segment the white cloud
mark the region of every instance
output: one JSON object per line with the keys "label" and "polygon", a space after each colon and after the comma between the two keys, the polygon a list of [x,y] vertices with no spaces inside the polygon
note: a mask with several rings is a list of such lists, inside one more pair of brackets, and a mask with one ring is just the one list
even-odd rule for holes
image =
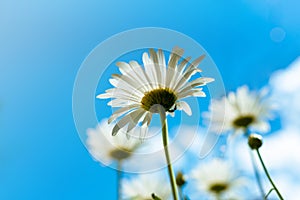
{"label": "white cloud", "polygon": [[300,78],[300,57],[298,57],[292,64],[285,69],[274,72],[270,79],[269,83],[273,91],[273,100],[278,104],[284,127],[285,126],[295,126],[300,129],[299,121],[300,117]]}

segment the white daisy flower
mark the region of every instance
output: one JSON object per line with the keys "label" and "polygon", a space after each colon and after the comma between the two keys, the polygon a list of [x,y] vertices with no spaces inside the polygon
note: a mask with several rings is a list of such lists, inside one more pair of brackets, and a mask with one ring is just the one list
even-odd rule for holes
{"label": "white daisy flower", "polygon": [[241,193],[243,188],[247,185],[246,179],[240,176],[239,175],[236,170],[232,168],[232,167],[228,161],[215,158],[209,162],[205,163],[202,163],[191,172],[190,178],[195,181],[197,187],[203,194],[207,194],[208,196],[213,197],[217,199],[241,199],[240,193]]}
{"label": "white daisy flower", "polygon": [[123,198],[121,199],[128,200],[152,200],[152,194],[154,194],[158,197],[163,200],[169,200],[171,197],[171,189],[168,182],[166,178],[160,174],[156,173],[155,174],[151,173],[153,174],[140,174],[135,178],[128,179],[124,179],[122,182],[123,192]]}
{"label": "white daisy flower", "polygon": [[270,126],[268,120],[272,118],[271,110],[274,108],[270,101],[266,96],[266,90],[262,90],[259,92],[249,91],[248,86],[243,86],[238,88],[236,93],[230,92],[227,97],[224,97],[220,100],[213,100],[209,109],[211,114],[205,113],[206,118],[212,118],[212,130],[217,133],[223,133],[230,130],[234,130],[236,134],[241,133],[245,133],[250,130],[260,132],[267,132],[270,130]]}
{"label": "white daisy flower", "polygon": [[[112,134],[115,135],[122,128],[128,125],[128,131],[134,128],[140,121],[142,127],[147,127],[151,121],[153,113],[158,113],[161,107],[168,113],[173,115],[176,109],[185,111],[188,115],[192,114],[191,107],[184,101],[180,100],[190,96],[201,97],[205,97],[205,94],[199,86],[203,86],[215,79],[203,77],[190,81],[191,77],[197,73],[202,71],[197,67],[204,57],[204,54],[189,64],[191,57],[186,58],[182,58],[183,53],[183,49],[175,47],[169,57],[167,64],[166,63],[164,53],[160,48],[157,52],[150,48],[150,56],[145,52],[142,56],[144,68],[135,61],[130,61],[129,63],[119,62],[116,64],[119,68],[121,74],[113,74],[110,83],[115,87],[107,90],[106,93],[98,95],[97,98],[103,99],[110,98],[114,98],[107,104],[113,107],[120,107],[120,109],[113,113],[109,120],[111,122],[122,116],[124,117],[118,121],[113,129]],[[160,104],[160,108],[156,107]]]}
{"label": "white daisy flower", "polygon": [[[139,139],[133,138],[127,138],[125,134],[121,134],[117,136],[112,136],[111,133],[113,126],[108,124],[106,120],[102,120],[100,124],[99,123],[95,129],[88,129],[87,132],[88,137],[86,143],[87,143],[87,147],[90,153],[94,159],[105,165],[109,165],[115,161],[121,161],[128,158],[132,156],[133,152],[138,148],[141,143]],[[137,135],[139,131],[138,129],[133,129],[131,135]]]}

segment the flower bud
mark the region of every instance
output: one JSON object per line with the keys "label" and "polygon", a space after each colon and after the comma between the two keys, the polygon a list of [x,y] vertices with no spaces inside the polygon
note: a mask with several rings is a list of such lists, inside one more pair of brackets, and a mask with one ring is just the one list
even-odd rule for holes
{"label": "flower bud", "polygon": [[178,172],[176,176],[176,184],[180,187],[181,187],[186,184],[186,181],[184,176],[182,172]]}
{"label": "flower bud", "polygon": [[248,138],[248,144],[250,147],[250,148],[254,150],[255,149],[259,149],[262,145],[263,144],[262,140],[262,136],[257,134],[252,133]]}

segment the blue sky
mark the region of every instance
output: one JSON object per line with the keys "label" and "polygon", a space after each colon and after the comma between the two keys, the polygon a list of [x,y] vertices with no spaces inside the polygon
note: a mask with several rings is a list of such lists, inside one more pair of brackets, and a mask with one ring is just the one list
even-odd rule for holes
{"label": "blue sky", "polygon": [[218,67],[223,78],[226,90],[235,90],[239,85],[247,84],[252,88],[257,89],[268,83],[270,75],[276,70],[286,67],[300,55],[300,18],[298,10],[300,3],[295,0],[282,1],[278,0],[260,1],[236,1],[231,3],[218,1],[164,1],[116,1],[26,1],[22,2],[0,1],[0,169],[0,199],[99,199],[104,198],[112,200],[115,196],[115,175],[113,169],[103,168],[90,157],[79,137],[73,121],[72,108],[72,95],[75,78],[81,64],[88,54],[101,42],[113,35],[132,28],[151,27],[160,27],[172,29],[184,33],[201,44],[210,55]]}

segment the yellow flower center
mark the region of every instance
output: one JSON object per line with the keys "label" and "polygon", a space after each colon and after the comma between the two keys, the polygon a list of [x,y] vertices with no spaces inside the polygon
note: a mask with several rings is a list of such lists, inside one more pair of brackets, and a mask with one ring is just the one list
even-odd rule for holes
{"label": "yellow flower center", "polygon": [[127,150],[123,149],[115,149],[110,152],[110,156],[116,160],[120,160],[119,161],[127,158],[131,156],[131,152]]}
{"label": "yellow flower center", "polygon": [[228,189],[229,185],[228,187],[228,184],[224,183],[214,183],[216,184],[212,184],[209,188],[209,192],[210,191],[216,194],[219,194],[223,192]]}
{"label": "yellow flower center", "polygon": [[141,101],[142,107],[143,108],[148,111],[157,112],[159,112],[152,106],[158,105],[162,106],[165,110],[166,111],[171,112],[175,112],[173,111],[177,109],[175,108],[177,107],[173,108],[175,103],[177,99],[177,97],[173,91],[168,88],[158,88],[160,89],[155,89],[151,91],[145,93],[144,96]]}
{"label": "yellow flower center", "polygon": [[247,128],[249,125],[255,121],[255,117],[251,115],[244,115],[246,116],[241,116],[234,120],[233,123],[234,126],[240,128]]}

